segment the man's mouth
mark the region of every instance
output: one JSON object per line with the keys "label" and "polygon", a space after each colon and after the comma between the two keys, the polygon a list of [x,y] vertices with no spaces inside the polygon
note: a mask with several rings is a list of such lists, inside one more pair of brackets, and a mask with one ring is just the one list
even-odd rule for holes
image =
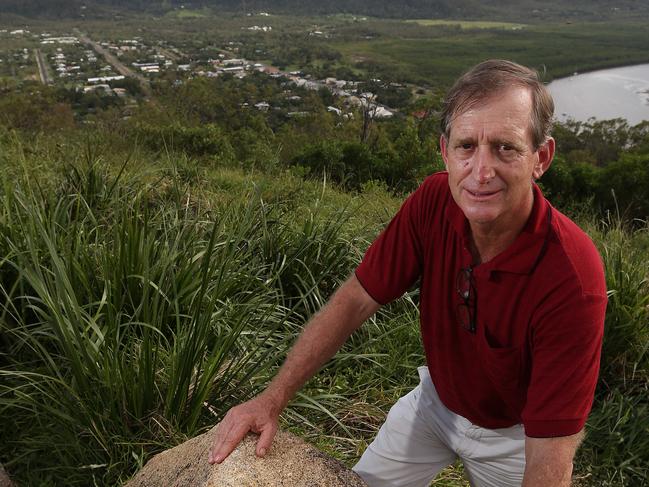
{"label": "man's mouth", "polygon": [[475,190],[475,191],[465,188],[465,190],[468,194],[471,199],[478,201],[484,201],[488,200],[492,198],[500,192],[500,190],[495,190],[485,191]]}

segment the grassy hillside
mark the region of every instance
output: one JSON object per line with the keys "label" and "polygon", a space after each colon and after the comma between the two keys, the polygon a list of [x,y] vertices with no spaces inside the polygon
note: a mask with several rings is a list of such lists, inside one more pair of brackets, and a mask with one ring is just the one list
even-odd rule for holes
{"label": "grassy hillside", "polygon": [[[257,392],[272,375],[301,326],[357,264],[364,249],[397,208],[401,199],[388,193],[382,184],[368,183],[352,194],[323,181],[304,180],[289,169],[245,170],[214,160],[117,144],[103,131],[89,130],[23,138],[17,133],[4,132],[0,138],[3,170],[0,227],[3,260],[0,264],[0,415],[3,434],[0,459],[20,484],[115,485],[124,481],[153,454],[209,428],[232,405]],[[601,223],[588,214],[574,215],[597,242],[605,261],[611,298],[608,312],[601,381],[585,445],[581,448],[575,473],[584,485],[639,485],[648,479],[647,400],[648,267],[649,231],[644,225],[632,232],[614,221]],[[418,333],[416,295],[404,297],[372,318],[293,402],[284,415],[282,423],[351,465],[374,435],[392,403],[416,383],[415,367],[424,361]],[[466,486],[457,467],[444,472],[444,486]]]}

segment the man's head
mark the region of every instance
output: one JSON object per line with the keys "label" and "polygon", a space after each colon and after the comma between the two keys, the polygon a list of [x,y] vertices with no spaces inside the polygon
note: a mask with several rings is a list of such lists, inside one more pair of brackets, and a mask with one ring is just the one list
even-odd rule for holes
{"label": "man's head", "polygon": [[490,98],[496,96],[509,88],[517,86],[529,89],[532,97],[532,110],[530,122],[530,131],[534,148],[538,148],[550,136],[554,109],[554,104],[552,98],[547,89],[541,81],[536,71],[521,65],[505,60],[488,60],[477,65],[460,77],[449,91],[445,99],[441,122],[441,128],[444,136],[449,140],[452,123],[457,116],[479,104],[484,103]]}
{"label": "man's head", "polygon": [[551,164],[555,147],[554,140],[549,135],[553,101],[532,70],[506,61],[487,61],[474,68],[461,78],[450,91],[445,116],[445,132],[440,139],[440,148],[448,173],[450,189],[454,199],[470,222],[472,230],[491,233],[518,232],[531,213],[533,202],[532,181],[541,177]]}

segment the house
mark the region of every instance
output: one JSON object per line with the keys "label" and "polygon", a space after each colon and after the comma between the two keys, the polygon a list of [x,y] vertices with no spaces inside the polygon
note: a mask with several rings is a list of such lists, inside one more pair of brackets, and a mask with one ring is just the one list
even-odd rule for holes
{"label": "house", "polygon": [[131,64],[137,68],[139,68],[142,72],[147,73],[159,73],[160,69],[158,63],[139,63],[135,62]]}
{"label": "house", "polygon": [[244,59],[240,59],[234,58],[232,59],[226,59],[222,62],[224,66],[242,66],[246,64],[246,60]]}
{"label": "house", "polygon": [[40,44],[52,44],[56,43],[61,44],[78,44],[78,38],[71,36],[65,36],[61,37],[47,37],[42,40]]}
{"label": "house", "polygon": [[221,72],[228,73],[239,73],[244,71],[244,66],[232,66],[234,67],[222,68],[221,67]]}
{"label": "house", "polygon": [[92,84],[97,83],[106,83],[112,81],[117,81],[125,79],[125,76],[121,75],[117,75],[115,76],[111,76],[95,77],[89,78],[88,77],[87,82]]}
{"label": "house", "polygon": [[264,65],[260,65],[260,67],[256,67],[257,70],[264,73],[271,75],[279,73],[279,69],[277,67]]}
{"label": "house", "polygon": [[372,109],[370,113],[370,117],[373,118],[389,118],[393,117],[394,114],[390,111],[388,110],[384,107],[379,105],[375,105]]}
{"label": "house", "polygon": [[363,104],[360,98],[359,98],[355,96],[351,96],[347,98],[346,102],[350,105],[356,106],[360,106]]}
{"label": "house", "polygon": [[108,84],[95,84],[97,85],[92,85],[83,87],[83,93],[102,91],[107,94],[113,94],[112,90]]}

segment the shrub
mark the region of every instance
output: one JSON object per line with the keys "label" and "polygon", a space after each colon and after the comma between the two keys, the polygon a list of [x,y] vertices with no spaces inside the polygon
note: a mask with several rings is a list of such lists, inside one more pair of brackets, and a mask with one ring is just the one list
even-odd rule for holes
{"label": "shrub", "polygon": [[196,156],[210,155],[224,163],[231,163],[234,159],[234,150],[228,138],[217,125],[212,124],[196,127],[190,127],[177,124],[162,126],[155,126],[141,123],[135,125],[132,135],[135,139],[153,150],[170,152],[177,151]]}

